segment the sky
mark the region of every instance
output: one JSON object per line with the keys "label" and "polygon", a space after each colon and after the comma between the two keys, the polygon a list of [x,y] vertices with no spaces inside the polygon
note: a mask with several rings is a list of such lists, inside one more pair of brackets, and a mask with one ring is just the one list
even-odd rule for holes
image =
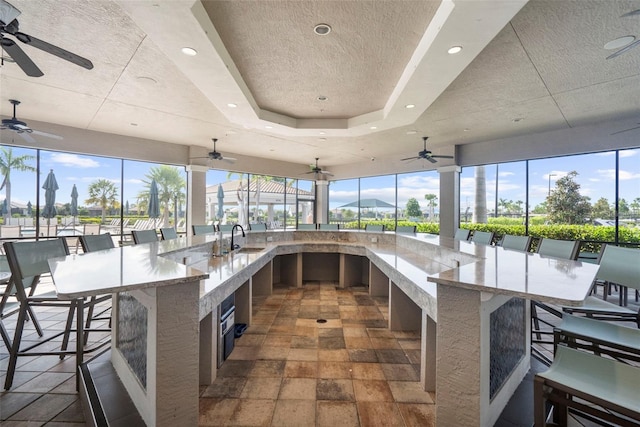
{"label": "sky", "polygon": [[[556,180],[573,170],[578,171],[577,182],[581,185],[580,194],[590,197],[592,205],[601,197],[606,197],[611,204],[614,199],[614,185],[615,159],[614,152],[606,152],[529,161],[529,183],[531,208],[544,201],[550,187],[554,188]],[[50,168],[54,170],[59,187],[56,200],[59,204],[69,202],[73,184],[77,185],[79,206],[86,206],[87,186],[98,179],[107,179],[120,184],[121,163],[119,159],[54,152],[42,150],[41,155],[41,186]],[[398,174],[398,206],[404,208],[409,198],[416,197],[424,211],[427,206],[424,194],[436,194],[439,198],[439,174],[435,171]],[[498,199],[526,200],[525,162],[498,164]],[[620,150],[620,196],[630,203],[640,196],[640,149]],[[157,164],[125,160],[124,165],[124,186],[119,191],[124,193],[124,200],[134,205],[138,193],[145,190],[145,174]],[[366,178],[360,180],[361,198],[376,198],[395,205],[395,175]],[[35,173],[12,171],[12,201],[26,204],[30,200],[35,207]],[[330,210],[358,200],[358,180],[348,180],[330,182]],[[461,209],[473,207],[475,186],[474,167],[463,168],[461,175]],[[496,165],[490,165],[486,168],[487,184],[487,204],[491,210],[495,202],[495,183]],[[207,174],[207,186],[228,180],[226,171],[211,170]],[[35,155],[36,151],[13,147],[14,156],[24,154]],[[310,181],[305,181],[303,187],[310,187]],[[28,162],[35,167],[35,158]],[[1,190],[0,197],[4,199],[4,190]],[[41,190],[41,202],[45,193]]]}

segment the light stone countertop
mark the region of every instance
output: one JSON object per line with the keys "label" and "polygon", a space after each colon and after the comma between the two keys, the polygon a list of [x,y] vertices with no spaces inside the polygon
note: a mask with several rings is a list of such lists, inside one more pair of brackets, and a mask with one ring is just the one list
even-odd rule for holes
{"label": "light stone countertop", "polygon": [[277,255],[304,252],[332,252],[366,256],[401,289],[433,318],[437,318],[436,304],[437,284],[455,286],[487,292],[511,295],[565,305],[580,305],[588,294],[597,271],[598,265],[549,258],[470,243],[428,234],[402,235],[391,232],[377,233],[344,230],[340,231],[287,231],[247,232],[247,238],[240,240],[243,248],[264,248],[257,252],[237,252],[221,257],[209,257],[214,235],[186,237],[155,243],[131,246],[49,260],[56,291],[61,299],[65,299],[200,280],[201,318],[212,311],[221,300],[239,287]]}

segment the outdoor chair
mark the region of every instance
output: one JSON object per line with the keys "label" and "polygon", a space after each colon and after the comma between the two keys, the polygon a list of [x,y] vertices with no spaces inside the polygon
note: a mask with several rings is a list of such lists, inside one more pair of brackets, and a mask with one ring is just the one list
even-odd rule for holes
{"label": "outdoor chair", "polygon": [[414,226],[397,226],[395,230],[396,233],[413,234],[417,233],[416,232],[417,226],[413,225]]}
{"label": "outdoor chair", "polygon": [[162,240],[166,240],[177,239],[178,237],[177,233],[175,228],[171,227],[162,227],[164,228],[160,228],[160,231]]}
{"label": "outdoor chair", "polygon": [[529,236],[518,236],[506,234],[503,238],[501,242],[501,246],[505,249],[509,249],[516,250],[524,252],[528,252],[530,250],[532,238]]}
{"label": "outdoor chair", "polygon": [[[538,244],[537,253],[544,257],[548,257],[559,258],[569,260],[576,260],[580,244],[579,241],[558,240],[547,238],[541,238]],[[541,322],[553,328],[553,324],[539,316],[537,309],[540,308],[549,313],[557,317],[561,318],[562,314],[560,310],[549,305],[533,300],[529,303],[531,309],[532,331],[531,343],[548,344],[552,342],[542,340],[541,336],[553,334],[550,332],[543,332],[539,327]],[[536,349],[532,347],[532,351],[544,361],[548,361],[547,357],[543,355]]]}
{"label": "outdoor chair", "polygon": [[231,234],[232,231],[235,224],[219,224],[216,226],[216,230],[223,233],[224,234]]}
{"label": "outdoor chair", "polygon": [[[114,242],[110,233],[103,234],[92,234],[79,236],[79,240],[84,253],[93,252],[115,248]],[[91,296],[85,326],[84,343],[87,343],[89,334],[88,330],[89,330],[93,321],[105,320],[109,320],[109,327],[111,327],[111,317],[106,317],[103,315],[111,309],[111,304],[109,304],[98,313],[94,314],[95,305],[104,301],[111,301],[111,295],[103,295],[101,296]]]}
{"label": "outdoor chair", "polygon": [[455,233],[454,238],[456,240],[466,241],[469,240],[470,234],[470,230],[464,229],[457,229]]}
{"label": "outdoor chair", "polygon": [[366,224],[365,227],[365,231],[372,232],[384,232],[385,230],[385,226],[384,224],[382,225]]}
{"label": "outdoor chair", "polygon": [[563,346],[558,346],[553,362],[549,369],[534,376],[534,427],[546,427],[547,403],[551,403],[554,407],[553,413],[554,425],[563,426],[571,425],[568,421],[568,409],[573,408],[580,412],[585,413],[607,422],[605,425],[638,426],[637,421],[640,417],[640,399],[638,399],[638,384],[640,384],[640,369],[614,360]]}
{"label": "outdoor chair", "polygon": [[267,231],[267,224],[265,223],[250,223],[249,226],[249,230],[254,231]]}
{"label": "outdoor chair", "polygon": [[323,230],[327,231],[330,230],[334,231],[339,230],[339,224],[319,224],[319,230]]}
{"label": "outdoor chair", "polygon": [[155,229],[149,229],[145,230],[133,230],[132,233],[134,244],[150,243],[158,241],[158,237]]}
{"label": "outdoor chair", "polygon": [[84,224],[83,227],[83,235],[96,235],[100,234],[101,230],[101,225],[99,224]]}
{"label": "outdoor chair", "polygon": [[492,232],[488,232],[476,230],[473,234],[471,238],[472,243],[487,245],[491,245],[494,237],[494,233]]}
{"label": "outdoor chair", "polygon": [[317,224],[305,224],[299,223],[297,226],[297,230],[316,230],[317,228]]}
{"label": "outdoor chair", "polygon": [[[12,276],[12,291],[19,304],[18,318],[16,324],[14,336],[11,347],[5,382],[5,390],[10,389],[13,382],[18,357],[28,356],[56,355],[62,358],[66,355],[75,354],[77,367],[81,364],[83,359],[83,319],[85,303],[82,298],[71,300],[58,300],[55,291],[40,294],[36,294],[36,287],[40,280],[42,275],[50,274],[48,260],[57,257],[63,257],[69,254],[68,246],[63,238],[35,241],[5,242],[4,246]],[[24,327],[31,308],[38,306],[66,308],[68,312],[64,330],[56,333],[24,348],[21,348]],[[37,351],[38,347],[61,336],[63,337],[61,350],[49,350]],[[76,349],[72,351],[63,350],[69,342],[70,334],[76,331]],[[74,314],[77,315],[75,331],[72,327]],[[107,342],[85,351],[92,351],[107,344]],[[36,318],[31,316],[35,327],[38,323]]]}
{"label": "outdoor chair", "polygon": [[0,237],[4,239],[7,238],[17,238],[21,237],[21,232],[22,227],[19,225],[4,225],[0,227]]}
{"label": "outdoor chair", "polygon": [[194,235],[198,235],[213,234],[215,231],[215,226],[213,225],[192,225],[193,236]]}

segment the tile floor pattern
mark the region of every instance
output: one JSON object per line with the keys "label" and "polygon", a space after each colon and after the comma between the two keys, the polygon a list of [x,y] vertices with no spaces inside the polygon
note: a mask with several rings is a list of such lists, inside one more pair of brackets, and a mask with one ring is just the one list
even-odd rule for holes
{"label": "tile floor pattern", "polygon": [[[271,296],[255,301],[253,323],[236,343],[233,353],[218,372],[218,377],[212,386],[200,388],[200,426],[246,426],[250,425],[297,426],[433,426],[435,414],[434,395],[421,390],[419,380],[420,337],[418,332],[393,332],[388,330],[386,321],[388,298],[371,298],[366,288],[339,289],[332,283],[315,283],[299,288],[276,288]],[[318,323],[317,319],[325,319],[327,323]]]}

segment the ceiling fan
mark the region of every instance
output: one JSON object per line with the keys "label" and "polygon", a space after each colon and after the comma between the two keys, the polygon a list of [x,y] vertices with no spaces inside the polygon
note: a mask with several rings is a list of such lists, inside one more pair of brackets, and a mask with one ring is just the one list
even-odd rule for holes
{"label": "ceiling fan", "polygon": [[64,139],[60,136],[43,132],[35,130],[31,128],[23,121],[16,119],[16,108],[21,102],[17,100],[11,99],[9,101],[13,106],[13,117],[10,119],[2,119],[2,124],[0,127],[0,129],[5,129],[10,130],[17,133],[25,140],[30,143],[34,143],[37,141],[29,134],[35,134],[55,139]]}
{"label": "ceiling fan", "polygon": [[231,164],[235,162],[236,160],[235,158],[227,157],[228,156],[223,156],[220,152],[216,151],[216,146],[217,138],[212,138],[213,144],[214,144],[213,149],[213,151],[209,152],[207,156],[205,157],[196,157],[191,159],[199,159],[203,158],[211,160],[217,160],[224,161]]}
{"label": "ceiling fan", "polygon": [[16,43],[13,39],[4,36],[9,35],[21,42],[39,49],[87,69],[92,69],[93,65],[91,61],[54,45],[26,34],[19,31],[19,24],[16,18],[22,13],[19,10],[4,0],[0,0],[0,43],[1,47],[11,58],[28,76],[35,77],[39,77],[44,74],[38,67]]}
{"label": "ceiling fan", "polygon": [[315,157],[315,164],[311,164],[309,165],[311,170],[308,172],[306,172],[306,174],[310,174],[312,173],[316,175],[321,174],[326,175],[333,176],[333,174],[327,170],[323,170],[322,168],[318,166],[318,162],[319,158]]}
{"label": "ceiling fan", "polygon": [[402,159],[400,160],[405,161],[419,159],[423,159],[427,160],[432,163],[436,163],[437,162],[436,158],[444,158],[453,159],[453,156],[445,155],[432,155],[431,151],[427,150],[426,146],[426,142],[429,137],[423,137],[423,141],[424,145],[423,150],[419,152],[417,156]]}
{"label": "ceiling fan", "polygon": [[[614,58],[640,45],[640,39],[638,39],[629,44],[628,44],[612,54],[606,57],[607,60]],[[622,18],[633,17],[640,15],[640,8],[623,14],[619,17]],[[630,39],[633,40],[633,38]]]}

